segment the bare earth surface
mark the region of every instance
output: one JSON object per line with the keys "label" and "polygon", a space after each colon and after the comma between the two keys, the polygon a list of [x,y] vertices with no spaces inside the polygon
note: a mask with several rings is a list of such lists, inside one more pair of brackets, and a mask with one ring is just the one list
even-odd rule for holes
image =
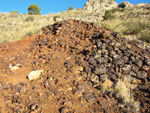
{"label": "bare earth surface", "polygon": [[[37,35],[15,42],[10,42],[0,45],[0,113],[101,113],[106,112],[110,113],[129,112],[136,112],[135,107],[128,103],[123,108],[119,105],[123,102],[111,92],[103,92],[98,88],[104,80],[105,77],[111,81],[106,85],[110,84],[115,85],[118,79],[127,76],[131,77],[131,82],[135,87],[131,92],[133,93],[134,99],[140,103],[139,110],[138,112],[150,112],[150,50],[148,49],[143,50],[139,48],[134,44],[119,36],[119,33],[116,33],[110,30],[103,29],[92,23],[83,22],[81,21],[69,20],[67,21],[58,22],[53,25],[43,28],[43,32],[41,35]],[[40,70],[44,70],[38,79],[30,80],[27,77],[31,71],[37,71]]]}

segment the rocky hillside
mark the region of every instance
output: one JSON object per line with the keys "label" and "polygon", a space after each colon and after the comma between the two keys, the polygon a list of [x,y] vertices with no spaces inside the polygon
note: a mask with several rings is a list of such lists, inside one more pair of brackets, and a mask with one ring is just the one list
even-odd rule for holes
{"label": "rocky hillside", "polygon": [[92,23],[74,20],[64,21],[58,22],[50,26],[44,27],[41,35],[37,35],[15,42],[10,42],[0,45],[0,113],[22,113],[29,113],[92,113],[109,112],[113,113],[132,112],[150,112],[150,50],[137,47],[135,43],[121,37],[119,33],[104,29]]}
{"label": "rocky hillside", "polygon": [[99,12],[102,14],[100,15],[104,15],[104,14],[106,10],[110,10],[119,6],[118,5],[114,0],[88,0],[88,2],[86,2],[85,7],[84,5],[83,10],[88,11],[95,12]]}
{"label": "rocky hillside", "polygon": [[[112,29],[115,31],[120,32],[121,35],[127,37],[132,40],[137,41],[142,39],[145,42],[150,42],[149,35],[150,37],[150,29],[148,25],[150,24],[149,19],[150,21],[150,11],[149,13],[150,5],[148,4],[140,4],[134,5],[128,2],[123,2],[121,6],[125,6],[124,8],[120,7],[120,3],[119,5],[115,2],[112,0],[89,0],[85,5],[83,9],[79,9],[67,10],[63,12],[50,14],[46,15],[25,15],[27,14],[22,15],[13,13],[0,13],[0,43],[4,43],[10,41],[14,41],[22,39],[26,37],[31,36],[34,34],[41,33],[41,28],[45,26],[54,24],[56,22],[64,20],[73,19],[87,22],[91,22],[95,23],[100,26],[108,29]],[[105,10],[112,10],[107,14],[106,15],[108,16],[106,20],[104,17]]]}

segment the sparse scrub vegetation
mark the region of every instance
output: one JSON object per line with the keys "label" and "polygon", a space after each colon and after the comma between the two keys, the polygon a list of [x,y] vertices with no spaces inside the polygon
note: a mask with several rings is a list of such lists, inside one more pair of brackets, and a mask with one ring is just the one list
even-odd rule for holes
{"label": "sparse scrub vegetation", "polygon": [[41,28],[46,26],[49,25],[53,24],[55,21],[56,20],[57,22],[57,18],[60,18],[65,16],[66,19],[69,19],[73,17],[80,18],[84,16],[82,15],[90,15],[93,13],[81,10],[69,10],[71,11],[67,11],[59,13],[46,15],[32,15],[22,14],[24,15],[16,14],[15,12],[15,17],[13,14],[13,16],[9,13],[0,13],[0,43],[2,43],[10,41],[16,41],[21,39],[32,35],[37,33],[41,33]]}
{"label": "sparse scrub vegetation", "polygon": [[29,21],[33,22],[34,20],[35,19],[31,16],[30,16],[26,18],[26,21],[29,22]]}
{"label": "sparse scrub vegetation", "polygon": [[13,14],[11,13],[15,13],[19,14],[18,11],[13,11],[9,13]]}
{"label": "sparse scrub vegetation", "polygon": [[0,36],[0,43],[2,43],[10,41],[16,41],[26,37],[30,36],[34,34],[39,33],[41,32],[41,28],[50,24],[53,24],[53,21],[47,21],[45,17],[47,16],[35,15],[21,15],[17,16],[14,20],[14,17],[10,16],[10,13],[0,13],[0,33],[1,31]]}
{"label": "sparse scrub vegetation", "polygon": [[33,15],[33,14],[36,15],[40,15],[41,13],[40,14],[41,9],[38,5],[34,4],[33,4],[29,6],[28,9],[29,12],[27,13]]}
{"label": "sparse scrub vegetation", "polygon": [[59,18],[61,17],[59,16],[54,16],[53,19],[53,21],[56,21],[58,17]]}
{"label": "sparse scrub vegetation", "polygon": [[121,79],[119,79],[117,83],[113,85],[112,86],[111,82],[107,82],[107,81],[111,81],[107,79],[103,84],[102,82],[102,86],[101,84],[98,88],[99,89],[104,93],[108,91],[111,92],[116,95],[116,97],[120,100],[120,104],[121,102],[123,107],[124,106],[128,104],[133,105],[131,106],[135,107],[136,110],[139,111],[139,102],[134,100],[133,96],[131,92],[131,91],[134,87],[135,86],[131,84],[130,81],[131,78],[129,76],[125,77]]}
{"label": "sparse scrub vegetation", "polygon": [[112,11],[108,10],[106,12],[105,10],[104,18],[103,16],[104,20],[112,19],[115,18],[114,13],[113,15]]}
{"label": "sparse scrub vegetation", "polygon": [[[149,43],[150,41],[150,31],[149,33],[150,29],[150,23],[148,19],[148,18],[141,19],[143,18],[141,17],[133,18],[132,15],[146,14],[148,13],[147,10],[143,12],[140,10],[136,10],[133,14],[133,10],[131,9],[116,8],[111,10],[110,11],[105,13],[104,20],[98,24],[100,25],[100,26],[107,29],[113,29],[115,31],[120,33],[121,35],[126,37],[130,39],[131,40],[135,40],[135,36],[138,41],[139,39],[145,42]],[[113,15],[115,15],[115,16],[111,18],[111,16],[110,16],[111,20],[110,18],[109,20],[109,15]],[[131,16],[128,16],[129,15]]]}
{"label": "sparse scrub vegetation", "polygon": [[131,92],[131,89],[133,89],[133,87],[131,83],[130,84],[130,79],[132,78],[128,77],[125,77],[122,79],[118,80],[118,82],[116,84],[114,88],[114,93],[116,93],[117,97],[121,99],[123,102],[123,103],[132,105],[132,106],[136,108],[136,111],[139,111],[139,102],[135,101],[134,100],[133,96]]}
{"label": "sparse scrub vegetation", "polygon": [[120,8],[125,8],[126,6],[126,4],[124,3],[122,3],[120,4],[119,5]]}
{"label": "sparse scrub vegetation", "polygon": [[73,7],[71,6],[67,9],[68,11],[73,10]]}
{"label": "sparse scrub vegetation", "polygon": [[[70,7],[68,10],[63,12],[50,14],[48,15],[29,15],[25,14],[21,15],[14,11],[11,13],[0,13],[0,32],[1,30],[0,38],[0,42],[4,42],[11,41],[19,40],[30,35],[26,35],[30,32],[33,34],[39,32],[42,27],[46,26],[55,22],[59,20],[76,19],[81,20],[88,21],[93,18],[93,19],[95,18],[91,16],[99,15],[97,13],[85,11],[81,9],[77,8],[76,10],[72,10],[73,8],[74,7]],[[133,11],[133,9],[115,8],[113,9],[105,12],[104,19],[103,21],[99,21],[99,20],[95,23],[99,24],[102,27],[107,29],[111,29],[132,40],[139,39],[141,40],[149,43],[150,41],[149,35],[150,27],[149,28],[150,23],[148,19],[146,18],[143,19],[138,17],[139,18],[134,18],[134,15],[140,15],[141,13],[147,16],[149,16],[149,10],[145,10],[143,11],[136,9],[138,10]]]}
{"label": "sparse scrub vegetation", "polygon": [[142,30],[140,33],[140,39],[147,42],[148,44],[150,41],[150,30],[148,29],[144,29],[146,30]]}

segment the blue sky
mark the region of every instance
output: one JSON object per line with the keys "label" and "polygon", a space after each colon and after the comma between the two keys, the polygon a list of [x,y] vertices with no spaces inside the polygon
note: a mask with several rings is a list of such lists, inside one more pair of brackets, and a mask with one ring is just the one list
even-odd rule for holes
{"label": "blue sky", "polygon": [[[79,8],[83,8],[85,3],[89,0],[0,0],[0,12],[6,12],[17,11],[21,14],[25,13],[29,13],[28,12],[27,8],[32,4],[36,4],[42,9],[41,12],[43,14],[55,13],[67,10],[70,6],[74,7],[74,9]],[[127,1],[134,4],[141,3],[149,3],[150,5],[150,0],[126,0]],[[117,3],[120,3],[124,1],[124,0],[116,0]]]}

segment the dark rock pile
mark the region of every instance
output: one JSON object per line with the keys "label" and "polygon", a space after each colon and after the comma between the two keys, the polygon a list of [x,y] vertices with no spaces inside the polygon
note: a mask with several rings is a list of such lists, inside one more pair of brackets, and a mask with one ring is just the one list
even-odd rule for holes
{"label": "dark rock pile", "polygon": [[82,66],[83,66],[84,70],[84,72],[88,75],[95,75],[96,79],[98,75],[100,80],[107,77],[114,82],[118,80],[119,78],[123,78],[125,76],[131,76],[133,80],[140,80],[142,84],[150,81],[150,59],[149,57],[150,53],[147,51],[134,46],[135,45],[133,45],[125,39],[119,36],[119,34],[108,30],[108,31],[100,33],[99,36],[96,37],[95,36],[93,40],[94,44],[89,46],[84,50],[83,51],[83,56],[77,63]]}

